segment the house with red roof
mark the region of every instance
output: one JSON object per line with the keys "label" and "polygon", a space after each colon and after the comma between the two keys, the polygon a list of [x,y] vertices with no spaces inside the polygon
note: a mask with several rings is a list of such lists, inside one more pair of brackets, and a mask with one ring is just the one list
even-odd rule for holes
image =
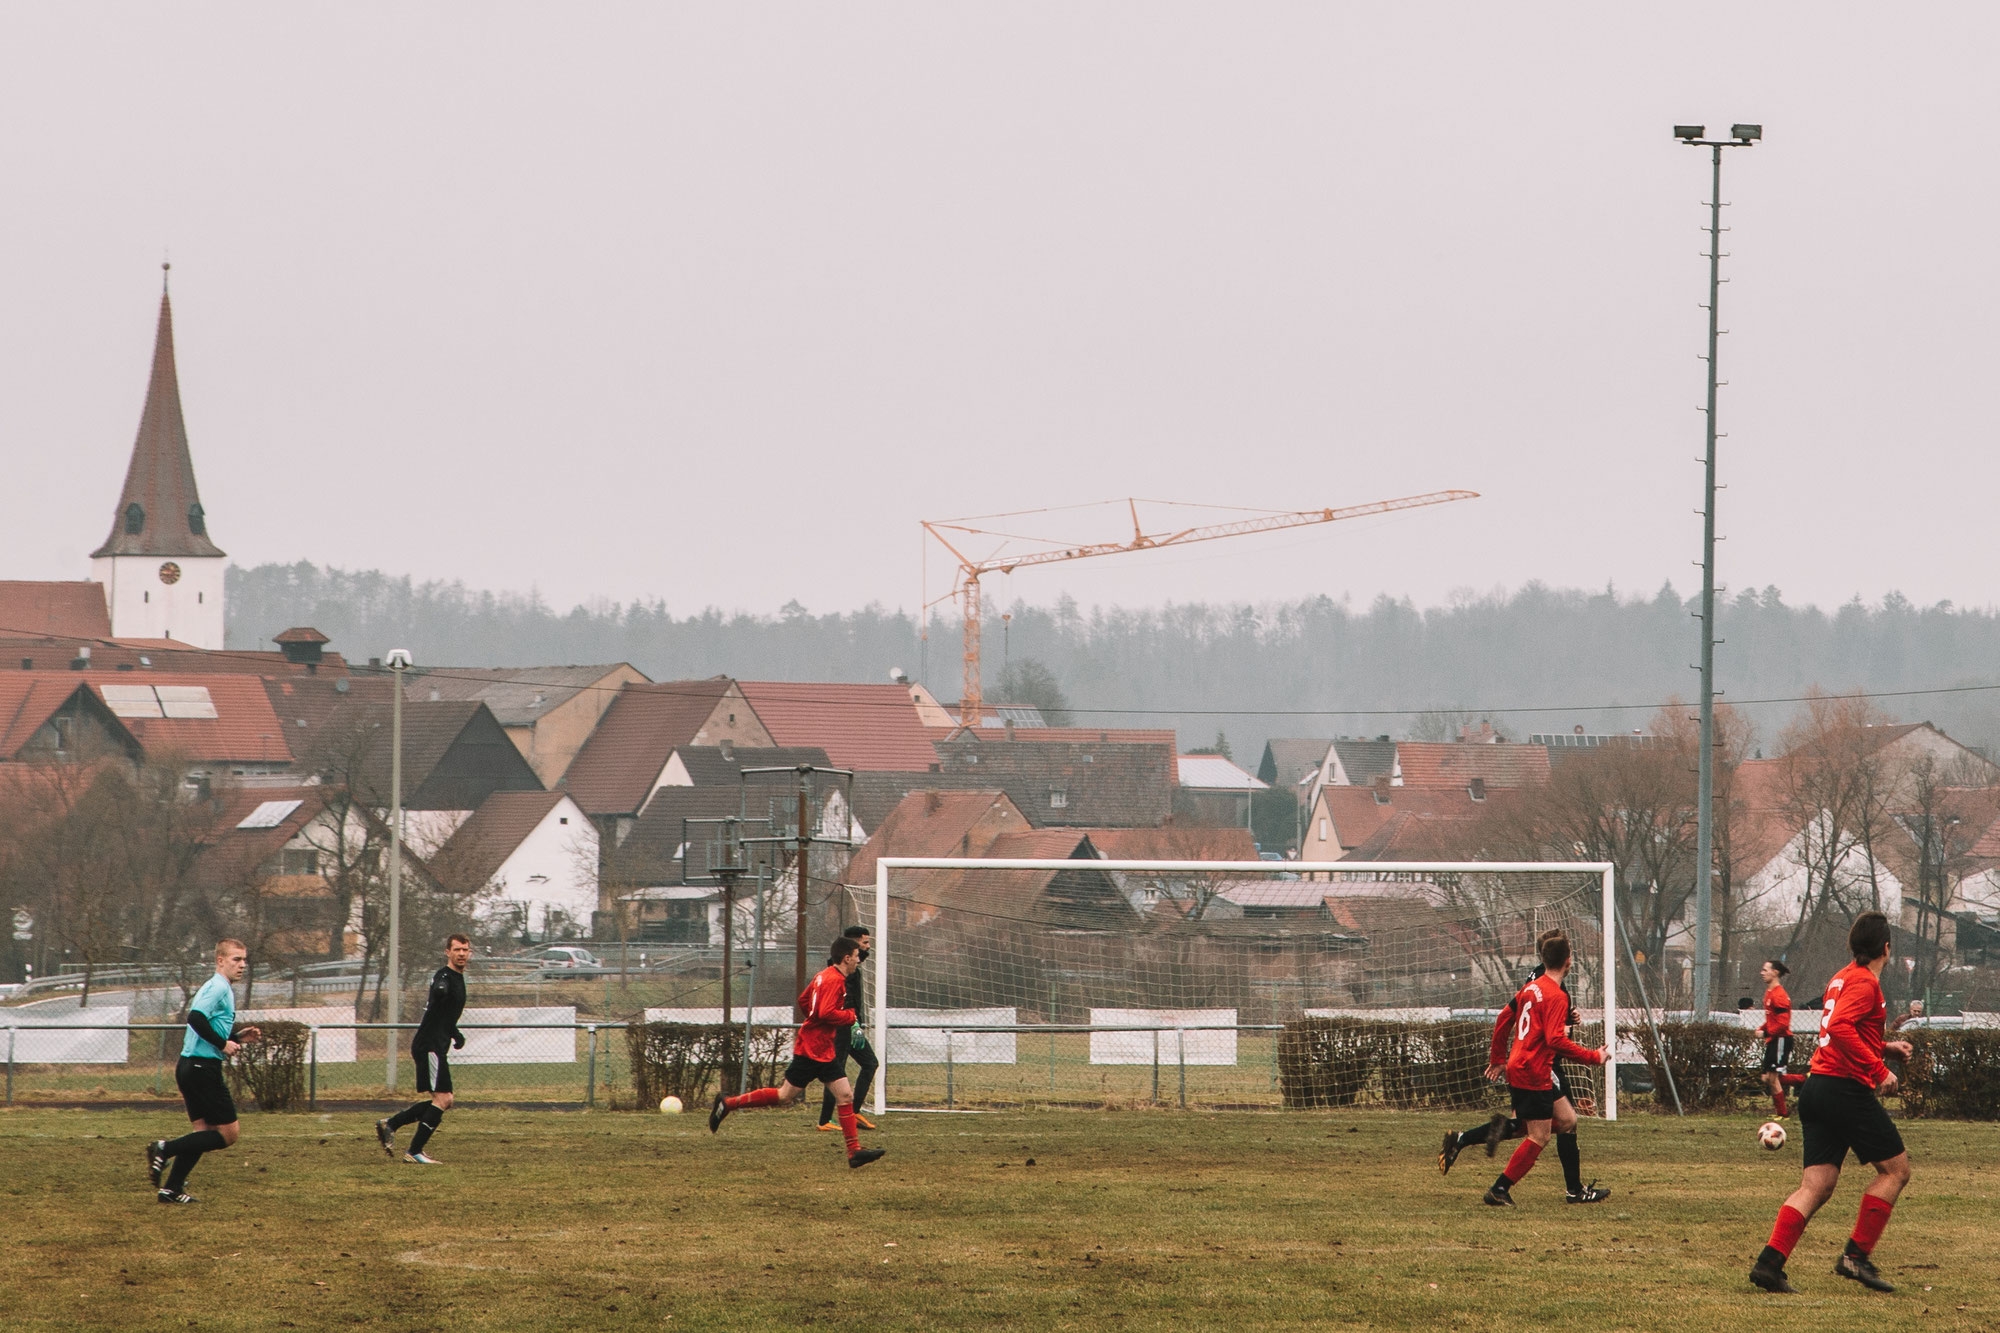
{"label": "house with red roof", "polygon": [[740,681],[740,689],[769,734],[767,744],[784,747],[814,747],[824,751],[834,767],[851,771],[928,772],[939,760],[910,687],[897,683],[876,685],[823,682]]}
{"label": "house with red roof", "polygon": [[598,831],[575,801],[563,791],[500,790],[491,793],[428,859],[432,873],[448,888],[482,896],[481,911],[496,931],[526,943],[566,938],[592,938],[594,916],[600,909]]}
{"label": "house with red roof", "polygon": [[725,741],[735,746],[768,748],[778,744],[736,680],[721,676],[700,680],[624,684],[557,783],[593,818],[629,821],[639,818],[655,791],[667,783],[667,770],[676,750],[688,746],[719,746]]}

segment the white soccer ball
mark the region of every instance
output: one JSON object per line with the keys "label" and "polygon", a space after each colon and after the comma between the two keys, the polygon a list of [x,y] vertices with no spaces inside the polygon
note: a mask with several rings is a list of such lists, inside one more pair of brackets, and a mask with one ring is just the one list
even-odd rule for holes
{"label": "white soccer ball", "polygon": [[1758,1141],[1765,1149],[1774,1151],[1783,1147],[1787,1140],[1787,1133],[1783,1125],[1775,1121],[1766,1121],[1757,1132]]}
{"label": "white soccer ball", "polygon": [[[667,1095],[660,1103],[660,1112],[668,1114],[677,1114],[682,1112],[684,1108],[681,1099],[673,1095]],[[1780,1135],[1782,1140],[1782,1129]]]}

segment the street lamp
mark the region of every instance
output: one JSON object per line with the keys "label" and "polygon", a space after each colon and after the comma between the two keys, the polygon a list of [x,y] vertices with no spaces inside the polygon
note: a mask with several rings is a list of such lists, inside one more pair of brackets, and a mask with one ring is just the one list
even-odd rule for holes
{"label": "street lamp", "polygon": [[1712,165],[1709,276],[1705,453],[1704,526],[1702,569],[1699,754],[1698,781],[1698,835],[1695,870],[1696,915],[1694,947],[1693,1011],[1697,1019],[1705,1021],[1710,1011],[1712,958],[1713,811],[1715,546],[1717,369],[1719,288],[1721,167],[1724,148],[1752,146],[1762,138],[1762,125],[1737,123],[1731,126],[1731,140],[1707,140],[1704,125],[1675,125],[1674,136],[1685,144],[1711,149]]}
{"label": "street lamp", "polygon": [[386,661],[395,679],[392,698],[391,811],[389,872],[390,916],[388,952],[389,1028],[386,1034],[386,1087],[392,1093],[397,1089],[398,1065],[397,1026],[400,1022],[400,902],[402,810],[401,717],[404,691],[402,676],[412,665],[412,654],[402,648],[389,652]]}

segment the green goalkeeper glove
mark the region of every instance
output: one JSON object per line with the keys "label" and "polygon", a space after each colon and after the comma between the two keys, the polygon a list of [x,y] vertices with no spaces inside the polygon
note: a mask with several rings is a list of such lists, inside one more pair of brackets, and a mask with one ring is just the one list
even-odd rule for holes
{"label": "green goalkeeper glove", "polygon": [[850,1049],[865,1049],[868,1044],[867,1039],[863,1025],[857,1021],[852,1027],[850,1037]]}

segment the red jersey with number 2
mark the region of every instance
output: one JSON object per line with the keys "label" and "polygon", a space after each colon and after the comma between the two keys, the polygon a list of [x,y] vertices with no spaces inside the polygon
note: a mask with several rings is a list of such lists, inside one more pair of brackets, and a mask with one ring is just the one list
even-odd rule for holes
{"label": "red jersey with number 2", "polygon": [[1590,1063],[1602,1063],[1598,1053],[1580,1046],[1567,1036],[1568,998],[1557,981],[1545,975],[1534,979],[1516,995],[1514,1005],[1519,1015],[1515,1021],[1513,1045],[1505,1067],[1508,1085],[1529,1090],[1548,1090],[1554,1086],[1550,1067],[1558,1054]]}
{"label": "red jersey with number 2", "polygon": [[796,1052],[816,1061],[831,1061],[836,1055],[835,1039],[838,1031],[856,1022],[856,1013],[851,1009],[844,1008],[846,975],[838,966],[829,966],[814,977],[797,1001],[805,1017],[794,1045]]}
{"label": "red jersey with number 2", "polygon": [[1857,963],[1844,968],[1830,982],[1824,998],[1818,1043],[1809,1065],[1810,1074],[1837,1076],[1861,1082],[1872,1089],[1878,1086],[1888,1071],[1882,1057],[1886,1000],[1874,971]]}

